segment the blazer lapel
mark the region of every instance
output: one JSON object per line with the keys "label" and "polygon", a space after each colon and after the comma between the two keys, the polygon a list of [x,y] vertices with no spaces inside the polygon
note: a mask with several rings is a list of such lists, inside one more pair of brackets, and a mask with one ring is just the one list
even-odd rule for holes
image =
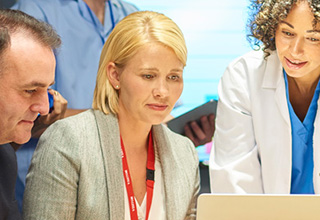
{"label": "blazer lapel", "polygon": [[105,167],[105,175],[108,197],[105,202],[109,203],[109,212],[110,220],[115,220],[124,219],[124,209],[125,211],[123,193],[118,194],[123,191],[123,177],[120,141],[120,136],[118,124],[118,121],[115,115],[111,114],[106,115],[98,110],[93,110],[96,118],[101,144],[101,152],[104,159]]}
{"label": "blazer lapel", "polygon": [[[176,162],[175,157],[175,152],[171,150],[176,146],[171,146],[169,139],[164,130],[163,125],[157,125],[153,127],[153,136],[156,148],[158,152],[162,170],[162,174],[165,187],[166,207],[166,214],[168,220],[172,219],[173,220],[180,218],[175,207],[181,207],[180,204],[181,200],[176,198],[183,198],[183,185],[177,186],[179,184],[179,180],[183,181],[184,177],[180,175],[182,173],[175,170],[181,169]],[[181,205],[183,206],[183,202]]]}

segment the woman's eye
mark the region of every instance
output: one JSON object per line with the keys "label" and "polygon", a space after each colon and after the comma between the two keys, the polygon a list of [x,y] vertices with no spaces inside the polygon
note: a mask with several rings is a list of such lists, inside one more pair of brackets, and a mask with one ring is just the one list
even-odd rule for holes
{"label": "woman's eye", "polygon": [[318,42],[320,40],[316,38],[310,38],[309,37],[310,41],[314,42]]}
{"label": "woman's eye", "polygon": [[284,34],[288,36],[293,36],[293,34],[287,31],[283,31]]}
{"label": "woman's eye", "polygon": [[169,76],[169,80],[170,79],[174,81],[176,81],[180,79],[181,78],[177,75],[171,75],[173,76]]}
{"label": "woman's eye", "polygon": [[150,74],[147,74],[143,75],[143,78],[147,79],[151,79],[155,77],[154,76]]}

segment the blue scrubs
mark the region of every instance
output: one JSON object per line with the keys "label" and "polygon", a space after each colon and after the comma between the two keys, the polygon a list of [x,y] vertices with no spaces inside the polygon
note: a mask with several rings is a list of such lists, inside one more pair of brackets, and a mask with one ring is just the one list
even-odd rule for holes
{"label": "blue scrubs", "polygon": [[314,194],[313,177],[314,164],[313,159],[313,142],[314,124],[316,113],[318,108],[317,103],[319,97],[320,87],[319,81],[314,94],[307,113],[302,123],[295,113],[290,102],[289,96],[287,76],[285,71],[283,71],[285,80],[287,101],[290,116],[292,133],[292,166],[291,189],[291,194]]}

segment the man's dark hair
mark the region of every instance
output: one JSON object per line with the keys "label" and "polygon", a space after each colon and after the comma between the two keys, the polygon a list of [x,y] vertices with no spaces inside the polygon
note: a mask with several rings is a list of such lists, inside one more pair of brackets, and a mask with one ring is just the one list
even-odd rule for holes
{"label": "man's dark hair", "polygon": [[11,40],[10,36],[15,33],[24,33],[32,37],[33,39],[41,44],[50,48],[53,50],[58,48],[61,44],[61,40],[59,36],[52,27],[48,24],[44,22],[38,20],[31,16],[26,14],[23,12],[18,10],[4,9],[0,9],[0,59],[6,49],[10,46]]}

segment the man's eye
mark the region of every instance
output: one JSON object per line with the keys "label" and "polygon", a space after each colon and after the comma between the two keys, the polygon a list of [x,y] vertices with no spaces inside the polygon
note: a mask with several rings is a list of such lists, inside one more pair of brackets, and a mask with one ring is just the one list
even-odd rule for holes
{"label": "man's eye", "polygon": [[31,94],[35,93],[37,91],[34,89],[32,90],[25,90],[26,93]]}

